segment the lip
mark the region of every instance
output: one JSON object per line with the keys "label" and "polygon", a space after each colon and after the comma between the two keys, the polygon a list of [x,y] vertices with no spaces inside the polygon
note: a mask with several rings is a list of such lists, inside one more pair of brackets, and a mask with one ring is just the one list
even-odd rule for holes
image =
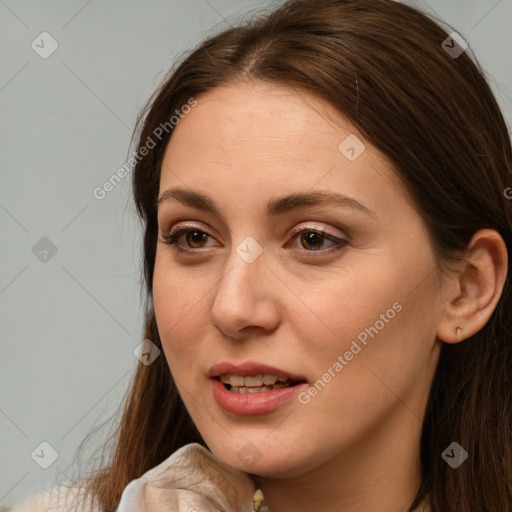
{"label": "lip", "polygon": [[289,387],[254,393],[247,393],[241,394],[228,391],[222,382],[213,376],[211,379],[212,392],[215,399],[225,412],[235,415],[254,415],[270,413],[296,397],[307,384],[304,382]]}
{"label": "lip", "polygon": [[[236,415],[253,415],[270,413],[296,397],[307,383],[307,379],[303,376],[275,367],[252,361],[248,361],[240,364],[235,364],[227,362],[223,362],[213,365],[208,372],[211,382],[212,392],[215,399],[225,412]],[[288,378],[294,381],[303,381],[289,387],[254,393],[235,393],[228,391],[218,377],[224,374],[231,374],[241,376],[250,376],[262,374],[269,374],[284,378]]]}
{"label": "lip", "polygon": [[275,367],[252,361],[248,361],[240,364],[235,364],[227,362],[223,362],[213,365],[208,372],[208,376],[211,378],[215,378],[223,374],[231,374],[241,376],[250,376],[262,374],[270,374],[284,378],[289,378],[294,381],[307,381],[307,379],[303,376],[286,371]]}

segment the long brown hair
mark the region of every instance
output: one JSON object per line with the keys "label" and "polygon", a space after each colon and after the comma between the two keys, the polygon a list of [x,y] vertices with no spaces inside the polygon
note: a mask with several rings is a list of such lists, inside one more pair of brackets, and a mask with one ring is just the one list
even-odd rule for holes
{"label": "long brown hair", "polygon": [[[262,12],[237,26],[209,38],[183,58],[168,73],[139,116],[133,138],[138,150],[151,138],[156,144],[133,168],[133,198],[144,229],[143,264],[146,297],[144,336],[162,349],[152,303],[152,284],[157,238],[157,199],[163,154],[173,129],[155,131],[193,98],[222,84],[243,84],[245,80],[271,83],[321,95],[337,111],[348,118],[375,147],[388,157],[413,198],[416,209],[427,224],[439,268],[445,268],[467,245],[473,233],[482,228],[496,229],[506,242],[510,260],[512,253],[512,209],[504,192],[512,183],[512,152],[507,125],[476,58],[467,50],[455,58],[442,45],[448,34],[441,21],[406,5],[387,0],[290,0],[270,12]],[[426,410],[421,442],[422,483],[409,511],[414,510],[428,494],[433,512],[503,512],[512,510],[512,345],[511,286],[509,277],[492,317],[481,331],[463,342],[443,345]],[[139,364],[125,399],[107,464],[81,482],[88,496],[106,511],[115,511],[125,486],[187,443],[196,442],[206,446],[181,401],[164,356],[148,366]],[[469,453],[469,459],[455,471],[441,457],[443,450],[455,440]]]}

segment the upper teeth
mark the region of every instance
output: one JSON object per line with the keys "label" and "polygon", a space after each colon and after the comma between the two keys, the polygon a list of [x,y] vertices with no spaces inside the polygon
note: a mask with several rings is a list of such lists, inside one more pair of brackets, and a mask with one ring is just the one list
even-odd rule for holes
{"label": "upper teeth", "polygon": [[220,381],[237,387],[243,386],[260,387],[264,385],[274,385],[277,381],[284,382],[290,379],[287,377],[278,377],[274,375],[268,374],[262,374],[251,376],[241,376],[230,374],[224,374],[219,377]]}

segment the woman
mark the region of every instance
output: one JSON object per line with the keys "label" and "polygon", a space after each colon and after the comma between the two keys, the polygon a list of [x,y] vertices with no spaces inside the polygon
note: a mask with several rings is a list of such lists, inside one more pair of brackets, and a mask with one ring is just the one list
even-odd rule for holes
{"label": "woman", "polygon": [[139,118],[133,184],[135,202],[144,226],[144,269],[148,295],[145,329],[147,364],[140,364],[127,397],[110,461],[91,478],[76,483],[72,490],[100,510],[125,512],[139,510],[272,510],[467,512],[512,510],[511,319],[511,289],[507,274],[512,241],[512,209],[506,192],[512,185],[512,155],[508,130],[495,99],[463,40],[411,7],[386,0],[291,0],[271,13],[206,40],[168,75]]}

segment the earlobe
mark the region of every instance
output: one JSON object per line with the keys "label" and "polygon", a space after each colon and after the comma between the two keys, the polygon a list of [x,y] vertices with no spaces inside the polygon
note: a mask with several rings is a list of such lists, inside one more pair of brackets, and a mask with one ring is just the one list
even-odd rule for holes
{"label": "earlobe", "polygon": [[489,320],[497,305],[502,293],[508,269],[508,254],[505,242],[497,230],[483,229],[474,234],[468,246],[467,260],[458,274],[448,279],[450,285],[455,291],[446,300],[438,327],[437,334],[438,338],[447,343],[457,343],[466,339],[480,331]]}

